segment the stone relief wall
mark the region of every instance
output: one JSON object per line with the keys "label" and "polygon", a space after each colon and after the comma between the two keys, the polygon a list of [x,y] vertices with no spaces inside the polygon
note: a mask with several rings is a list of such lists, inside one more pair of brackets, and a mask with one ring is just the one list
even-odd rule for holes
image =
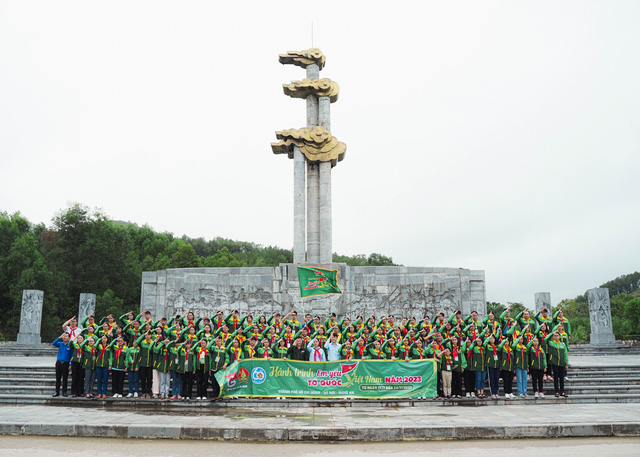
{"label": "stone relief wall", "polygon": [[79,301],[79,309],[77,318],[79,326],[82,321],[86,317],[95,313],[96,295],[92,293],[81,293]]}
{"label": "stone relief wall", "polygon": [[283,264],[274,268],[208,268],[176,269],[143,273],[141,310],[149,310],[156,316],[181,314],[190,309],[197,315],[210,315],[221,309],[226,313],[237,308],[241,313],[264,314],[269,315],[277,312],[286,313],[293,309],[301,313],[325,315],[331,312],[348,316],[393,314],[400,316],[432,316],[441,311],[449,314],[459,308],[466,314],[475,309],[483,316],[486,310],[484,272],[461,269],[398,267],[349,267],[344,264],[331,264],[323,267],[338,269],[339,286],[344,290],[342,295],[300,298],[296,266],[292,264]]}
{"label": "stone relief wall", "polygon": [[613,334],[611,318],[609,291],[607,288],[595,288],[587,291],[587,295],[589,306],[591,329],[591,333],[590,340],[591,344],[606,344],[615,342],[615,338]]}
{"label": "stone relief wall", "polygon": [[535,301],[535,311],[536,313],[546,307],[551,312],[551,297],[549,292],[538,292],[540,293],[535,293],[534,297]]}
{"label": "stone relief wall", "polygon": [[41,340],[40,336],[43,302],[44,292],[39,290],[23,290],[23,294],[20,321],[20,327],[17,339],[18,344],[40,344]]}

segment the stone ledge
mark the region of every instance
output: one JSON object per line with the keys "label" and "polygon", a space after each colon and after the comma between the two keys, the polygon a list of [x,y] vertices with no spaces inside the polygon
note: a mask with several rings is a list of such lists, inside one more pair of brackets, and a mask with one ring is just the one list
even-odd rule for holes
{"label": "stone ledge", "polygon": [[175,425],[124,425],[118,426],[96,425],[0,423],[0,435],[76,436],[91,437],[117,437],[128,438],[236,440],[241,441],[392,441],[486,439],[583,437],[640,437],[640,422],[610,424],[585,423],[551,425],[547,426],[522,424],[510,426],[489,425],[449,427],[445,426],[411,427],[316,427],[303,426],[294,428],[240,428],[234,429],[216,428],[183,427]]}

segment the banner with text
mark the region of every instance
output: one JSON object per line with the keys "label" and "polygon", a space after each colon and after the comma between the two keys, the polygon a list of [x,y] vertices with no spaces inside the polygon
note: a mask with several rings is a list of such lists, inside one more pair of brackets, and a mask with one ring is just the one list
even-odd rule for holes
{"label": "banner with text", "polygon": [[435,397],[437,390],[437,368],[435,359],[427,359],[410,361],[384,360],[366,360],[323,362],[296,361],[285,359],[242,359],[231,364],[226,370],[217,372],[215,376],[220,386],[220,396],[259,397],[351,398],[380,398]]}
{"label": "banner with text", "polygon": [[297,268],[301,297],[332,294],[341,294],[342,292],[338,285],[337,274],[337,270],[332,270],[313,267],[302,267],[298,266]]}

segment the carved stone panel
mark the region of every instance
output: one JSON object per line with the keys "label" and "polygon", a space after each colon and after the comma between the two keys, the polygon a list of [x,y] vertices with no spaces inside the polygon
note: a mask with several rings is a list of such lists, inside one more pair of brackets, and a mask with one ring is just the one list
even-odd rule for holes
{"label": "carved stone panel", "polygon": [[34,345],[42,343],[40,335],[44,292],[39,290],[23,290],[22,304],[20,322],[20,329],[17,338],[17,344]]}
{"label": "carved stone panel", "polygon": [[612,326],[610,305],[609,292],[609,288],[595,288],[587,291],[587,295],[589,306],[591,329],[590,344],[610,344],[615,343],[615,337],[613,333]]}
{"label": "carved stone panel", "polygon": [[96,295],[91,293],[81,293],[79,301],[79,309],[77,317],[78,321],[79,325],[87,316],[95,314],[96,299]]}
{"label": "carved stone panel", "polygon": [[256,316],[260,314],[287,313],[295,308],[299,314],[308,313],[325,316],[333,311],[340,316],[376,315],[414,316],[421,319],[424,315],[433,316],[441,311],[448,315],[460,308],[466,315],[475,309],[481,316],[486,313],[484,272],[464,269],[401,267],[350,267],[345,264],[330,264],[321,266],[338,270],[338,282],[343,291],[343,295],[320,296],[300,298],[296,264],[282,264],[275,268],[208,268],[176,269],[154,272],[144,272],[143,277],[141,311],[149,308],[154,318],[179,314],[191,309],[198,316],[215,314],[219,309],[228,314],[233,309]]}

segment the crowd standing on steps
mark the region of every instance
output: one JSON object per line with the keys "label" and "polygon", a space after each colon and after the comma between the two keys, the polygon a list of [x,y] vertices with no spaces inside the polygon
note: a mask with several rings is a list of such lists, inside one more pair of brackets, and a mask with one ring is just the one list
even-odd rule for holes
{"label": "crowd standing on steps", "polygon": [[358,316],[353,320],[346,316],[339,320],[333,312],[324,318],[307,314],[300,321],[295,310],[282,317],[279,312],[269,316],[241,315],[236,309],[226,316],[221,310],[213,316],[196,316],[189,309],[182,315],[153,320],[149,310],[137,315],[130,311],[119,317],[108,315],[98,321],[92,314],[79,323],[74,316],[62,325],[63,334],[51,344],[59,348],[56,363],[56,396],[67,396],[68,373],[71,372],[71,397],[106,398],[111,376],[111,397],[124,397],[124,379],[128,378],[127,398],[149,398],[191,401],[196,383],[195,400],[219,399],[221,390],[214,375],[236,360],[250,358],[274,358],[316,362],[363,359],[380,359],[406,361],[431,358],[437,362],[437,398],[487,397],[485,388],[488,379],[490,398],[500,398],[498,379],[502,379],[504,398],[511,399],[527,397],[527,384],[531,379],[535,398],[544,398],[543,382],[553,380],[555,397],[567,397],[564,387],[569,361],[570,324],[560,308],[553,316],[544,308],[533,316],[527,309],[512,317],[510,308],[498,316],[491,312],[481,320],[475,310],[465,317],[459,310],[447,317],[442,312],[433,317]]}

